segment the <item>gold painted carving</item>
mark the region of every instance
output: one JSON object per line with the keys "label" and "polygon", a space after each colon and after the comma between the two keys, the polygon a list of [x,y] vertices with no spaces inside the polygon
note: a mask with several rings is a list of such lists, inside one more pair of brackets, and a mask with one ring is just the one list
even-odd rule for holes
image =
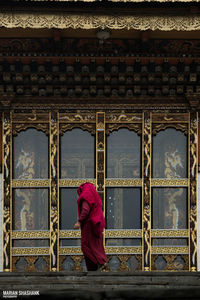
{"label": "gold painted carving", "polygon": [[190,135],[192,139],[191,143],[190,144],[190,149],[191,163],[192,161],[191,168],[191,176],[195,178],[196,177],[195,168],[196,170],[197,160],[197,147],[198,143],[197,128],[197,120],[194,120],[194,121],[190,129]]}
{"label": "gold painted carving", "polygon": [[50,185],[50,180],[45,180],[39,179],[41,180],[35,179],[31,179],[33,180],[12,180],[11,183],[12,188],[16,188],[31,187],[49,187]]}
{"label": "gold painted carving", "polygon": [[33,108],[32,113],[27,113],[29,112],[23,113],[13,112],[12,117],[12,123],[21,123],[25,124],[26,123],[30,124],[35,123],[47,123],[48,125],[49,119],[49,114],[47,113],[37,113]]}
{"label": "gold painted carving", "polygon": [[151,249],[151,253],[154,254],[189,254],[189,248],[187,247],[165,247],[161,246],[163,247],[152,247]]}
{"label": "gold painted carving", "polygon": [[144,208],[144,212],[143,219],[145,225],[143,230],[144,232],[144,238],[146,246],[145,257],[145,263],[147,266],[149,262],[150,246],[151,248],[150,241],[150,233],[151,227],[150,212],[150,208],[149,206],[145,206]]}
{"label": "gold painted carving", "polygon": [[49,128],[48,123],[26,123],[28,124],[22,123],[14,123],[13,126],[12,130],[13,134],[13,135],[17,135],[19,132],[24,131],[25,131],[30,128],[36,128],[34,129],[44,132],[47,136],[49,133]]}
{"label": "gold painted carving", "polygon": [[11,229],[7,230],[7,224],[10,228],[10,209],[4,207],[4,216],[3,220],[4,218],[3,229],[3,236],[4,242],[3,247],[3,251],[5,262],[5,266],[7,267],[9,263],[9,255],[7,247],[10,242],[10,230]]}
{"label": "gold painted carving", "polygon": [[58,236],[57,224],[58,220],[58,214],[57,207],[51,207],[51,215],[50,232],[50,253],[52,257],[52,267],[54,268],[56,264],[56,255],[54,249],[54,248],[56,245],[57,240]]}
{"label": "gold painted carving", "polygon": [[165,123],[158,124],[154,124],[152,130],[152,134],[155,135],[160,131],[162,130],[166,130],[168,128],[176,128],[174,129],[179,130],[181,131],[186,135],[188,132],[188,127],[187,123],[179,124],[181,123],[169,123],[163,122]]}
{"label": "gold painted carving", "polygon": [[59,233],[59,237],[62,238],[81,238],[81,231],[79,230],[60,230]]}
{"label": "gold painted carving", "polygon": [[187,179],[163,179],[165,178],[160,179],[156,178],[157,179],[151,179],[151,185],[154,186],[175,186],[180,187],[185,186],[186,188],[189,184],[189,180]]}
{"label": "gold painted carving", "polygon": [[129,258],[129,255],[118,255],[118,257],[121,263],[119,268],[117,269],[120,271],[130,271],[130,270],[128,266],[127,262]]}
{"label": "gold painted carving", "polygon": [[138,178],[136,179],[107,179],[106,178],[105,183],[107,187],[124,186],[142,186],[142,181],[143,183],[142,179]]}
{"label": "gold painted carving", "polygon": [[5,169],[5,173],[4,175],[7,179],[9,176],[9,170],[8,166],[9,164],[8,159],[10,155],[10,144],[9,146],[11,131],[11,123],[6,119],[8,118],[4,118],[4,131],[3,140],[4,154],[4,158],[3,162]]}
{"label": "gold painted carving", "polygon": [[60,247],[59,252],[60,255],[73,255],[82,254],[81,248],[79,247]]}
{"label": "gold painted carving", "polygon": [[50,232],[48,231],[12,231],[12,239],[30,239],[49,238],[50,236]]}
{"label": "gold painted carving", "polygon": [[143,144],[143,150],[142,148],[143,154],[143,161],[142,165],[143,179],[143,220],[143,256],[143,267],[142,267],[145,271],[149,271],[151,266],[150,265],[151,257],[150,259],[151,252],[150,254],[151,244],[151,204],[151,180],[150,182],[151,174],[151,113],[148,111],[144,111],[143,116],[143,134],[142,138]]}
{"label": "gold painted carving", "polygon": [[107,28],[112,29],[125,29],[148,30],[160,30],[169,31],[174,30],[183,31],[200,30],[200,21],[198,15],[187,15],[179,16],[175,15],[171,16],[167,15],[160,15],[156,16],[146,15],[128,15],[108,14],[103,15],[91,13],[79,14],[75,14],[63,12],[46,13],[44,12],[25,12],[12,11],[8,12],[0,12],[0,27],[13,28],[55,28],[62,29],[66,28],[79,29],[95,29],[99,28],[103,29]]}
{"label": "gold painted carving", "polygon": [[187,237],[188,239],[189,235],[189,231],[187,230],[151,230],[151,237],[171,237],[169,238],[174,237]]}
{"label": "gold painted carving", "polygon": [[79,128],[85,131],[86,131],[90,132],[93,136],[94,135],[96,131],[95,130],[95,124],[81,123],[61,123],[60,126],[60,134],[64,134],[66,131],[70,131],[75,128]]}
{"label": "gold painted carving", "polygon": [[103,122],[98,122],[96,125],[96,129],[99,130],[104,130],[105,126]]}
{"label": "gold painted carving", "polygon": [[17,248],[12,248],[12,255],[15,256],[33,255],[49,255],[49,248],[44,247],[30,248],[26,247],[28,248],[23,247],[25,248],[19,248],[15,247]]}
{"label": "gold painted carving", "polygon": [[167,111],[165,112],[161,113],[153,113],[152,116],[152,123],[188,123],[189,119],[189,113],[170,113]]}
{"label": "gold painted carving", "polygon": [[191,236],[191,240],[193,247],[193,252],[191,253],[192,257],[191,256],[192,262],[193,266],[194,265],[196,264],[197,248],[197,211],[196,206],[195,206],[191,208],[190,213],[190,224],[192,223],[193,226],[191,226],[190,231]]}
{"label": "gold painted carving", "polygon": [[108,238],[126,238],[124,237],[133,238],[142,238],[142,230],[105,230],[105,237]]}
{"label": "gold painted carving", "polygon": [[81,263],[83,259],[83,256],[78,255],[74,255],[72,258],[73,262],[74,260],[74,265],[72,270],[75,271],[82,271]]}
{"label": "gold painted carving", "polygon": [[142,252],[142,247],[136,247],[132,246],[128,247],[123,247],[123,246],[121,247],[105,247],[106,253],[107,254],[141,254]]}
{"label": "gold painted carving", "polygon": [[[105,247],[106,253],[109,254],[141,254],[142,252],[142,247],[134,247],[129,246],[131,247]],[[79,247],[61,247],[60,250],[60,255],[69,255],[82,254],[81,248]]]}
{"label": "gold painted carving", "polygon": [[69,113],[60,113],[59,116],[59,122],[62,123],[96,123],[96,115],[94,114],[89,113],[87,114],[76,112],[78,113],[73,114]]}
{"label": "gold painted carving", "polygon": [[116,131],[120,129],[121,128],[128,128],[130,130],[135,132],[139,135],[141,134],[142,128],[141,124],[139,123],[117,123],[113,124],[109,123],[106,126],[106,134],[108,135],[114,131]]}
{"label": "gold painted carving", "polygon": [[144,145],[145,163],[145,176],[148,177],[150,173],[150,165],[151,157],[150,159],[151,149],[151,129],[150,118],[147,118],[147,120],[145,120],[144,129]]}
{"label": "gold painted carving", "polygon": [[116,114],[112,113],[110,114],[106,114],[106,123],[140,123],[142,122],[142,118],[141,114],[132,114],[126,113],[123,111],[122,110],[121,114]]}
{"label": "gold painted carving", "polygon": [[197,269],[197,166],[198,162],[197,158],[198,148],[198,113],[196,112],[191,112],[190,115],[190,132],[189,137],[190,161],[189,159],[190,171],[189,175],[190,177],[190,231],[190,267],[191,271],[196,271]]}
{"label": "gold painted carving", "polygon": [[95,185],[96,185],[96,180],[94,179],[90,179],[84,178],[86,179],[60,179],[59,182],[59,186],[62,187],[79,187],[82,183],[89,182]]}

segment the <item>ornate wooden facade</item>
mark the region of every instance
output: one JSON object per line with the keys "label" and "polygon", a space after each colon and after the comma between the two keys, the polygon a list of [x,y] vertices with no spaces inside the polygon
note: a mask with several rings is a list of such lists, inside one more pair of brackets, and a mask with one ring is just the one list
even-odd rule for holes
{"label": "ornate wooden facade", "polygon": [[[73,2],[66,6],[62,3],[54,3],[57,12],[52,13],[52,6],[46,3],[47,13],[37,13],[41,4],[34,3],[32,13],[21,0],[11,13],[7,3],[3,7],[5,13],[0,15],[0,25],[8,28],[3,31],[11,36],[0,36],[0,96],[2,123],[3,218],[3,270],[8,271],[43,271],[84,270],[85,266],[80,247],[80,232],[72,229],[75,205],[74,195],[77,187],[86,180],[94,183],[101,197],[107,221],[107,227],[104,233],[104,241],[109,262],[109,270],[120,271],[182,270],[197,271],[197,184],[198,162],[198,115],[200,94],[200,79],[199,38],[150,38],[150,32],[140,32],[145,29],[165,29],[199,30],[198,5],[192,11],[186,2],[184,9],[180,3],[167,5],[166,14],[160,18],[165,6],[160,2],[157,8],[131,2],[130,16],[125,3],[102,3],[100,15],[96,13],[93,17],[84,2],[79,3],[84,17],[78,18]],[[113,29],[113,35],[118,29],[140,29],[135,38],[118,36],[99,41],[93,33],[93,37],[83,37],[81,29],[105,28]],[[33,28],[42,28],[75,28],[74,37],[62,36],[63,31],[47,29],[52,36],[38,30],[40,37],[35,37]],[[30,28],[26,30],[18,29],[24,37],[15,36],[15,32],[7,29],[21,26]],[[167,20],[176,8],[181,9],[180,16],[172,18],[170,24]],[[105,13],[108,7],[113,9],[114,16]],[[148,17],[141,13],[142,8],[149,12]],[[31,18],[38,14],[38,23]],[[93,8],[97,9],[98,5],[94,0]],[[62,4],[66,10],[61,15]],[[121,17],[116,16],[121,7]],[[185,18],[187,9],[191,13]],[[131,15],[134,8],[137,15]],[[138,19],[137,28],[134,17]]]}

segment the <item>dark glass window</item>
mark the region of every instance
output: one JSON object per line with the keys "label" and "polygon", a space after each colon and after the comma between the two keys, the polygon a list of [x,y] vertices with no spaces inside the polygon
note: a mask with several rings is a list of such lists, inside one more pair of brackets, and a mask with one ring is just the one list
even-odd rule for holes
{"label": "dark glass window", "polygon": [[141,229],[141,188],[107,188],[107,207],[106,211],[107,221],[107,229]]}
{"label": "dark glass window", "polygon": [[95,162],[95,138],[89,132],[76,128],[71,131],[67,131],[61,138],[61,178],[94,178],[95,170],[94,164]]}
{"label": "dark glass window", "polygon": [[112,133],[107,137],[107,178],[139,178],[141,173],[140,168],[141,163],[140,162],[141,153],[140,137],[134,132],[130,131],[124,128]]}
{"label": "dark glass window", "polygon": [[77,205],[77,201],[78,197],[77,190],[76,188],[61,188],[60,191],[60,229],[63,230],[72,230],[74,225],[76,222],[78,218]]}

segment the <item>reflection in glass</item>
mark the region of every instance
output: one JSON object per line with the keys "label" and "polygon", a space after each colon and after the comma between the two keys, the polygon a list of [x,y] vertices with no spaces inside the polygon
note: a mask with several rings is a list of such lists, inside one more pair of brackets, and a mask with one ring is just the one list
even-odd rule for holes
{"label": "reflection in glass", "polygon": [[48,221],[49,212],[48,203],[48,189],[34,189],[22,188],[20,189],[14,189],[13,194],[13,230],[20,230],[24,231],[29,230],[49,230]]}
{"label": "reflection in glass", "polygon": [[153,191],[153,228],[158,229],[187,229],[187,188],[154,188]]}
{"label": "reflection in glass", "polygon": [[13,175],[15,179],[34,179],[39,178],[41,179],[48,178],[48,138],[43,132],[32,129],[28,129],[24,132],[20,132],[17,136],[13,138],[13,149],[14,158]]}
{"label": "reflection in glass", "polygon": [[78,200],[77,188],[61,188],[60,191],[60,216],[60,229],[63,230],[72,230],[74,225],[77,220],[78,216],[77,211],[77,198]]}
{"label": "reflection in glass", "polygon": [[162,178],[187,178],[187,137],[181,132],[170,128],[160,132],[155,136],[153,138],[153,177]]}
{"label": "reflection in glass", "polygon": [[60,246],[75,247],[73,246],[77,247],[80,247],[81,245],[81,240],[79,239],[60,239]]}
{"label": "reflection in glass", "polygon": [[94,178],[94,172],[95,150],[94,146],[95,142],[95,138],[89,132],[76,128],[66,132],[61,138],[61,178]]}
{"label": "reflection in glass", "polygon": [[112,132],[107,138],[107,178],[140,178],[140,151],[141,147],[140,142],[140,137],[136,133],[124,128],[119,130],[116,132]]}
{"label": "reflection in glass", "polygon": [[188,246],[188,239],[180,238],[154,238],[152,241],[152,245],[155,246]]}
{"label": "reflection in glass", "polygon": [[140,188],[107,188],[107,226],[108,229],[141,229],[141,192]]}
{"label": "reflection in glass", "polygon": [[111,238],[110,239],[106,239],[106,246],[126,246],[124,247],[129,246],[141,246],[141,239],[138,239],[134,238],[136,239],[127,238],[119,239],[121,238],[117,239]]}
{"label": "reflection in glass", "polygon": [[49,247],[49,240],[47,239],[23,239],[19,240],[21,239],[15,239],[17,240],[13,240],[13,247]]}

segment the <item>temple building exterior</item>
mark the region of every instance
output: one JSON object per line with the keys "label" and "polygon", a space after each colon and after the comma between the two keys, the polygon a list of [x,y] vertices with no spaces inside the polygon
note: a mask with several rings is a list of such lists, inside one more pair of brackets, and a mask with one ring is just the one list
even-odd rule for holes
{"label": "temple building exterior", "polygon": [[82,271],[86,269],[80,246],[80,231],[74,230],[73,226],[77,219],[77,189],[82,182],[94,183],[102,200],[106,221],[106,227],[103,237],[108,259],[108,271],[199,271],[198,259],[200,250],[199,220],[200,221],[198,182],[199,113],[200,105],[200,12],[199,1],[179,1],[161,0],[147,1],[137,0],[77,1],[53,0],[11,1],[7,0],[0,3],[0,109],[1,123],[0,140],[1,144],[0,157],[1,170],[0,183],[0,271],[17,272]]}

